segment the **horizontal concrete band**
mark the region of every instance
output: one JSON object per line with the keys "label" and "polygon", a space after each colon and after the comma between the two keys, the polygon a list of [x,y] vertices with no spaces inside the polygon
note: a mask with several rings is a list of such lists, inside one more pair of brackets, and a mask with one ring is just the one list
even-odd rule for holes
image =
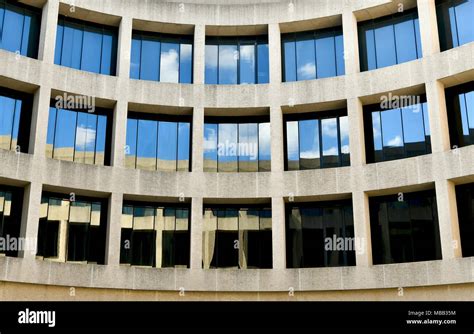
{"label": "horizontal concrete band", "polygon": [[233,173],[182,172],[159,172],[129,169],[118,167],[105,167],[54,160],[31,155],[0,150],[0,178],[22,181],[26,183],[34,182],[55,187],[99,192],[104,194],[117,193],[133,195],[175,197],[228,198],[262,198],[298,196],[319,196],[345,194],[361,191],[370,192],[393,188],[414,187],[431,183],[440,180],[452,180],[456,183],[474,182],[474,145],[453,150],[400,160],[350,167],[285,172]]}
{"label": "horizontal concrete band", "polygon": [[86,265],[45,261],[28,261],[24,259],[2,257],[0,261],[0,280],[5,281],[77,287],[172,291],[186,290],[191,291],[308,291],[395,288],[466,283],[474,282],[474,258],[463,258],[451,260],[421,262],[401,264],[379,265],[368,267],[342,267],[305,269],[239,270],[227,269],[211,270],[189,269],[164,269],[117,266]]}
{"label": "horizontal concrete band", "polygon": [[[55,90],[95,97],[113,102],[122,99],[129,103],[153,106],[223,108],[265,108],[277,104],[281,106],[312,104],[347,100],[352,98],[365,97],[422,85],[428,82],[450,78],[462,82],[465,76],[473,77],[474,61],[474,43],[469,43],[457,48],[413,61],[375,70],[337,77],[286,83],[275,83],[256,85],[224,85],[178,84],[126,79],[122,78],[97,74],[45,63],[31,58],[19,57],[12,53],[0,49],[0,84],[7,78],[34,85],[51,87]],[[221,110],[216,112],[225,115],[227,110]],[[271,96],[278,97],[278,101],[272,100]]]}

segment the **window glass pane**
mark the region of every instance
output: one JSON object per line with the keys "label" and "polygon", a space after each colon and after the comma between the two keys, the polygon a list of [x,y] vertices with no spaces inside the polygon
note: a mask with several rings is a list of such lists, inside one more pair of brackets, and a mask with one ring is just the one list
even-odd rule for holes
{"label": "window glass pane", "polygon": [[15,105],[15,111],[13,123],[12,132],[12,137],[11,150],[15,151],[16,150],[17,150],[18,141],[19,129],[21,113],[22,100],[16,100]]}
{"label": "window glass pane", "polygon": [[[54,63],[60,65],[61,63],[61,55],[62,51],[63,37],[64,29],[63,25],[58,25],[57,28],[56,37],[55,54],[55,58]],[[1,8],[0,10],[0,17],[1,15]],[[1,27],[1,22],[0,25]]]}
{"label": "window glass pane", "polygon": [[204,152],[204,171],[209,172],[217,172],[217,158],[218,136],[218,124],[204,124],[204,142],[203,146]]}
{"label": "window glass pane", "polygon": [[137,132],[138,120],[134,119],[128,119],[127,122],[126,144],[126,148],[125,153],[126,153],[125,162],[125,166],[128,168],[135,168],[136,157],[137,151]]}
{"label": "window glass pane", "polygon": [[81,55],[83,43],[83,28],[82,26],[74,25],[70,25],[73,27],[72,36],[72,43],[71,62],[69,66],[76,69],[81,69]]}
{"label": "window glass pane", "polygon": [[284,59],[285,63],[284,65],[285,77],[285,81],[287,82],[296,81],[296,51],[295,47],[296,45],[295,41],[285,41],[284,44]]}
{"label": "window glass pane", "polygon": [[297,74],[297,80],[301,80],[316,79],[315,49],[315,44],[314,39],[308,39],[304,40],[300,40],[296,42],[296,52]]}
{"label": "window glass pane", "polygon": [[323,165],[325,167],[334,167],[339,166],[339,156],[338,135],[337,119],[335,118],[321,120],[322,136]]}
{"label": "window glass pane", "polygon": [[382,151],[383,145],[382,141],[381,122],[381,117],[380,112],[373,112],[372,115],[372,121],[374,146],[374,150],[375,162],[381,161],[383,160],[382,155]]}
{"label": "window glass pane", "polygon": [[343,42],[343,35],[340,34],[335,36],[336,54],[337,74],[338,75],[344,75],[345,73],[344,49]]}
{"label": "window glass pane", "polygon": [[11,147],[12,133],[15,109],[15,100],[8,97],[0,96],[0,148],[3,149],[10,150]]}
{"label": "window glass pane", "polygon": [[269,81],[269,53],[268,44],[258,44],[257,49],[257,53],[258,57],[257,58],[258,62],[257,66],[258,74],[258,83],[261,84],[268,83]]}
{"label": "window glass pane", "polygon": [[299,140],[298,121],[291,121],[286,123],[287,141],[287,148],[288,170],[300,170],[299,161]]}
{"label": "window glass pane", "polygon": [[23,27],[22,31],[21,50],[21,55],[22,55],[26,56],[28,53],[29,41],[31,25],[31,16],[25,15],[24,16]]}
{"label": "window glass pane", "polygon": [[73,45],[74,43],[73,38],[74,34],[74,30],[71,26],[70,24],[65,24],[63,30],[63,38],[61,54],[61,60],[59,64],[65,66],[71,67],[72,61]]}
{"label": "window glass pane", "polygon": [[415,31],[416,44],[417,54],[417,58],[422,58],[423,56],[421,42],[421,38],[419,24],[419,20],[417,17],[414,21]]}
{"label": "window glass pane", "polygon": [[140,79],[147,80],[158,81],[159,76],[160,44],[157,40],[153,40],[148,38],[142,40],[141,62],[140,71]]}
{"label": "window glass pane", "polygon": [[408,156],[413,156],[426,153],[425,140],[424,126],[423,121],[423,114],[421,104],[417,104],[409,107],[402,108],[403,128],[405,148]]}
{"label": "window glass pane", "polygon": [[192,83],[192,61],[193,59],[192,44],[181,44],[180,47],[180,56],[179,77],[180,75],[179,82],[182,83]]}
{"label": "window glass pane", "polygon": [[349,134],[349,127],[348,116],[344,116],[339,118],[340,133],[341,149],[341,154],[342,164],[343,166],[347,166],[350,164],[350,160],[349,155],[350,155]]}
{"label": "window glass pane", "polygon": [[99,115],[97,121],[96,145],[95,160],[95,164],[98,165],[104,165],[105,163],[105,153],[106,139],[107,121],[107,117],[104,115]]}
{"label": "window glass pane", "polygon": [[300,161],[300,169],[311,169],[320,167],[320,155],[319,132],[319,120],[305,120],[299,122],[299,139]]}
{"label": "window glass pane", "polygon": [[0,3],[0,47],[3,48],[2,43],[2,38],[1,38],[3,30],[3,25],[5,9],[5,5],[4,3]]}
{"label": "window glass pane", "polygon": [[316,43],[316,51],[317,55],[316,59],[317,63],[317,77],[320,78],[332,77],[337,75],[336,68],[335,42],[332,32],[317,36]]}
{"label": "window glass pane", "polygon": [[393,25],[389,25],[376,28],[375,31],[376,55],[377,61],[377,68],[380,68],[396,64],[397,63],[395,49],[394,33],[394,29]]}
{"label": "window glass pane", "polygon": [[377,67],[376,51],[375,44],[375,36],[374,29],[367,29],[365,33],[365,39],[367,50],[366,49],[367,55],[367,69],[370,70],[376,69]]}
{"label": "window glass pane", "polygon": [[2,48],[9,51],[14,52],[21,52],[21,47],[23,27],[24,17],[19,10],[16,9],[11,6],[7,6],[4,16],[3,32],[2,39]]}
{"label": "window glass pane", "polygon": [[[49,159],[53,157],[53,149],[55,133],[56,118],[57,110],[56,108],[50,107],[49,112],[48,125],[47,138],[46,151],[46,155]],[[1,98],[0,96],[0,100],[1,102]]]}
{"label": "window glass pane", "polygon": [[83,43],[82,52],[81,69],[87,71],[96,73],[100,73],[102,41],[102,33],[95,28],[90,28],[86,26],[84,29]]}
{"label": "window glass pane", "polygon": [[258,150],[259,148],[259,171],[271,171],[271,148],[270,123],[260,123],[258,131],[259,135]]}
{"label": "window glass pane", "polygon": [[157,169],[160,171],[176,171],[177,145],[177,122],[169,122],[159,121],[158,138],[158,154]]}
{"label": "window glass pane", "polygon": [[75,145],[74,160],[75,162],[84,163],[85,161],[85,149],[87,137],[88,128],[87,127],[87,113],[77,113],[77,125],[75,137]]}
{"label": "window glass pane", "polygon": [[406,62],[417,58],[416,44],[414,27],[413,20],[409,19],[402,22],[397,23],[394,27],[395,31],[395,35],[397,56],[398,63]]}
{"label": "window glass pane", "polygon": [[219,45],[219,84],[237,84],[237,66],[238,54],[236,45]]}
{"label": "window glass pane", "polygon": [[76,122],[77,114],[78,113],[62,109],[58,109],[56,128],[56,132],[53,158],[61,160],[73,161],[74,149],[74,145],[76,129]]}
{"label": "window glass pane", "polygon": [[179,77],[179,44],[173,43],[161,43],[160,77],[160,81],[163,82],[178,83]]}
{"label": "window glass pane", "polygon": [[140,70],[141,48],[141,37],[137,36],[135,36],[132,40],[131,56],[130,73],[130,78],[135,79],[140,79]]}
{"label": "window glass pane", "polygon": [[220,124],[218,130],[218,172],[237,172],[237,149],[238,145],[237,134],[237,124]]}
{"label": "window glass pane", "polygon": [[403,157],[403,139],[400,109],[391,109],[393,110],[388,110],[381,113],[381,119],[383,138],[384,154],[385,160],[395,159],[398,158]]}
{"label": "window glass pane", "polygon": [[190,145],[190,123],[179,123],[178,128],[178,154],[177,171],[189,171],[189,167]]}
{"label": "window glass pane", "polygon": [[474,41],[474,25],[473,21],[474,5],[474,1],[470,0],[468,1],[463,1],[458,4],[455,8],[457,28],[458,30],[459,45],[461,45]]}
{"label": "window glass pane", "polygon": [[428,107],[426,102],[425,102],[421,104],[423,115],[424,120],[424,124],[425,136],[429,137],[430,135],[430,131],[429,114]]}
{"label": "window glass pane", "polygon": [[240,45],[240,52],[239,56],[240,62],[240,84],[255,84],[255,47],[254,43],[249,45]]}
{"label": "window glass pane", "polygon": [[469,136],[469,125],[468,112],[466,106],[465,94],[459,94],[458,97],[459,101],[460,111],[462,123],[462,131],[464,136]]}
{"label": "window glass pane", "polygon": [[102,49],[101,68],[100,73],[110,75],[115,75],[116,70],[116,62],[117,38],[115,34],[106,30],[104,30],[102,38]]}
{"label": "window glass pane", "polygon": [[458,32],[457,28],[456,19],[455,9],[454,7],[450,7],[449,10],[449,16],[450,18],[452,39],[453,47],[455,47],[459,46]]}
{"label": "window glass pane", "polygon": [[217,69],[218,59],[218,46],[216,45],[206,45],[205,48],[205,80],[206,84],[217,84],[218,82],[218,73]]}
{"label": "window glass pane", "polygon": [[138,120],[138,129],[137,152],[137,168],[141,169],[152,170],[156,169],[157,136],[157,121],[142,120]]}
{"label": "window glass pane", "polygon": [[258,124],[252,123],[254,124],[239,124],[239,172],[258,172]]}
{"label": "window glass pane", "polygon": [[216,241],[217,227],[217,211],[209,208],[204,208],[203,225],[203,250],[202,254],[203,258],[203,269],[215,268],[217,264],[216,262],[217,258],[217,245]]}

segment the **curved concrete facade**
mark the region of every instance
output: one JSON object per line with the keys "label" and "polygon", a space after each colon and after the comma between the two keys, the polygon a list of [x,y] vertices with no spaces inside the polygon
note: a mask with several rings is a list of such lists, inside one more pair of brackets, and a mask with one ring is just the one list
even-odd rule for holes
{"label": "curved concrete facade", "polygon": [[[0,49],[0,85],[34,94],[34,100],[29,154],[0,150],[0,184],[25,186],[21,236],[33,238],[37,236],[41,190],[76,193],[109,199],[106,265],[87,265],[36,260],[35,256],[26,252],[17,258],[0,257],[0,291],[6,300],[16,298],[8,289],[43,292],[30,295],[35,299],[69,299],[68,288],[73,287],[87,291],[85,299],[107,299],[176,298],[201,296],[206,299],[287,299],[398,299],[402,288],[414,292],[411,299],[474,299],[474,258],[462,258],[456,204],[455,185],[474,181],[474,146],[451,150],[444,93],[446,87],[474,80],[474,42],[440,53],[434,0],[402,1],[376,0],[312,0],[274,1],[232,0],[139,1],[127,0],[26,0],[22,1],[43,8],[38,60],[22,57]],[[368,196],[429,188],[436,189],[442,253],[442,260],[388,265],[372,265]],[[290,197],[303,200],[321,200],[353,197],[355,236],[368,241],[363,252],[356,256],[356,267],[303,269],[286,269],[285,236],[285,201]],[[137,198],[147,200],[177,199],[181,196],[191,200],[191,269],[164,269],[119,266],[120,226],[123,199]],[[234,201],[252,202],[257,200],[271,202],[273,233],[273,269],[202,270],[202,203]],[[50,97],[58,92],[95,96],[98,104],[114,109],[111,166],[92,166],[49,159],[44,157]],[[367,164],[365,158],[362,106],[378,100],[380,96],[389,93],[427,93],[433,154],[388,162]],[[129,109],[144,110],[151,108],[177,114],[192,114],[192,172],[167,173],[127,169],[123,166],[127,113]],[[204,115],[241,114],[269,114],[271,125],[271,172],[249,173],[203,173],[203,133]],[[347,106],[350,127],[351,167],[301,171],[284,171],[283,113],[330,109]],[[204,85],[204,54],[206,34],[250,34],[256,31],[268,33],[270,56],[270,84],[231,86]],[[367,72],[360,72],[356,22],[397,12],[400,2],[407,8],[418,7],[423,58],[414,61]],[[173,31],[194,33],[194,84],[172,84],[129,79],[131,32],[136,27],[163,32]],[[338,77],[282,84],[280,33],[343,24],[346,75]],[[54,65],[54,57],[57,19],[59,14],[119,26],[117,76],[106,76]],[[66,289],[48,296],[48,289],[57,291],[62,288]]]}

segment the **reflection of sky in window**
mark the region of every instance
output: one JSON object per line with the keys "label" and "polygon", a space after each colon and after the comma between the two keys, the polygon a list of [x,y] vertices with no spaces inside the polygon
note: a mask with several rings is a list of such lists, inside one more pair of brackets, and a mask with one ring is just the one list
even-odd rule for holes
{"label": "reflection of sky in window", "polygon": [[338,75],[336,74],[336,60],[334,42],[334,36],[328,36],[324,37],[320,36],[322,37],[316,39],[316,49],[317,55],[316,59],[317,63],[317,74],[318,78],[324,78]]}
{"label": "reflection of sky in window", "polygon": [[394,109],[390,110],[384,111],[381,114],[381,118],[383,133],[383,143],[384,147],[398,147],[403,146],[403,138],[400,111],[399,109]]}
{"label": "reflection of sky in window", "polygon": [[409,106],[401,109],[402,113],[403,121],[404,142],[407,143],[425,142],[425,137],[423,123],[423,114],[421,104],[416,104],[418,105]]}
{"label": "reflection of sky in window", "polygon": [[466,1],[463,1],[455,6],[456,19],[457,27],[457,35],[459,39],[459,45],[461,45],[474,41],[474,26],[473,22],[474,4],[474,0],[470,0]]}
{"label": "reflection of sky in window", "polygon": [[248,124],[239,124],[239,161],[257,161],[258,155],[257,157],[258,151],[258,124],[254,123]]}
{"label": "reflection of sky in window", "polygon": [[190,149],[190,123],[179,123],[178,128],[178,160],[187,160],[189,159]]}
{"label": "reflection of sky in window", "polygon": [[4,14],[4,20],[2,37],[2,41],[1,47],[4,49],[12,52],[21,51],[22,34],[23,28],[24,16],[18,12],[7,9]]}
{"label": "reflection of sky in window", "polygon": [[239,55],[240,59],[240,83],[244,83],[253,84],[255,83],[255,47],[252,43],[251,45],[240,45],[240,53]]}
{"label": "reflection of sky in window", "polygon": [[179,45],[174,43],[162,43],[161,47],[160,80],[162,82],[178,83],[179,77]]}
{"label": "reflection of sky in window", "polygon": [[285,72],[285,81],[287,82],[296,81],[296,74],[295,70],[296,66],[295,49],[295,42],[293,41],[287,41],[285,42],[284,43],[284,58],[285,64],[284,68]]}
{"label": "reflection of sky in window", "polygon": [[159,59],[158,55],[160,54],[160,42],[153,40],[143,39],[142,42],[141,60],[140,75],[141,80],[149,80],[158,81],[159,73]]}
{"label": "reflection of sky in window", "polygon": [[286,123],[287,129],[287,150],[288,160],[297,161],[299,160],[299,142],[298,125],[298,121],[291,121]]}
{"label": "reflection of sky in window", "polygon": [[237,84],[237,64],[238,58],[237,49],[237,45],[219,45],[219,84]]}
{"label": "reflection of sky in window", "polygon": [[341,153],[345,154],[349,154],[350,153],[349,140],[349,129],[348,116],[344,116],[339,118],[340,133],[341,147]]}
{"label": "reflection of sky in window", "polygon": [[271,144],[270,140],[271,136],[270,135],[270,123],[260,123],[259,126],[259,141],[258,145],[259,149],[259,159],[262,160],[270,160],[271,156]]}
{"label": "reflection of sky in window", "polygon": [[156,154],[157,148],[156,149],[157,141],[157,122],[148,120],[138,120],[138,133],[137,154],[138,158],[156,158]]}
{"label": "reflection of sky in window", "polygon": [[131,60],[130,77],[134,79],[139,79],[140,77],[140,70],[141,48],[141,39],[138,39],[139,37],[134,36],[132,40],[131,56]]}
{"label": "reflection of sky in window", "polygon": [[15,100],[8,97],[0,96],[0,135],[3,136],[7,135],[11,137],[14,116],[15,106]]}
{"label": "reflection of sky in window", "polygon": [[179,75],[180,77],[179,82],[182,83],[191,83],[192,81],[192,45],[190,44],[181,44],[180,49],[180,56]]}
{"label": "reflection of sky in window", "polygon": [[396,43],[397,57],[398,63],[409,61],[417,58],[417,54],[416,45],[414,25],[413,20],[409,19],[402,22],[397,23],[394,27],[395,31],[395,37]]}
{"label": "reflection of sky in window", "polygon": [[85,26],[84,31],[82,52],[81,67],[84,70],[93,72],[100,73],[101,59],[102,33],[98,33],[100,32],[95,29],[91,29]]}
{"label": "reflection of sky in window", "polygon": [[237,157],[237,124],[219,124],[218,128],[218,132],[219,150],[218,149],[219,161],[223,162],[236,161]]}
{"label": "reflection of sky in window", "polygon": [[330,119],[325,119],[321,120],[322,136],[322,141],[323,155],[326,156],[339,155],[338,141],[337,120],[335,117]]}
{"label": "reflection of sky in window", "polygon": [[373,136],[374,138],[374,149],[377,150],[381,150],[382,148],[381,126],[380,116],[380,112],[373,112],[372,115]]}
{"label": "reflection of sky in window", "polygon": [[258,83],[268,83],[269,81],[269,53],[268,44],[258,44],[257,49],[258,57],[257,62],[258,60]]}
{"label": "reflection of sky in window", "polygon": [[137,147],[136,148],[137,131],[138,121],[135,119],[128,119],[127,122],[126,143],[127,147],[126,154],[129,156],[135,156]]}
{"label": "reflection of sky in window", "polygon": [[177,122],[171,122],[159,121],[158,140],[158,158],[162,160],[176,160],[177,146]]}
{"label": "reflection of sky in window", "polygon": [[55,144],[55,148],[74,148],[74,138],[77,114],[78,113],[66,110],[60,109],[58,111],[56,129]]}
{"label": "reflection of sky in window", "polygon": [[302,80],[315,79],[316,77],[315,51],[314,41],[313,39],[296,41],[296,53],[297,57],[296,61],[297,65],[297,79]]}
{"label": "reflection of sky in window", "polygon": [[319,139],[318,120],[305,120],[299,122],[300,157],[304,159],[312,159],[320,157],[319,146]]}
{"label": "reflection of sky in window", "polygon": [[218,46],[216,45],[206,45],[205,48],[205,79],[207,84],[217,84],[217,80],[218,72],[217,74],[218,54]]}
{"label": "reflection of sky in window", "polygon": [[375,29],[376,56],[377,60],[377,68],[379,68],[396,64],[395,44],[394,37],[394,29],[392,24],[387,26],[383,26]]}

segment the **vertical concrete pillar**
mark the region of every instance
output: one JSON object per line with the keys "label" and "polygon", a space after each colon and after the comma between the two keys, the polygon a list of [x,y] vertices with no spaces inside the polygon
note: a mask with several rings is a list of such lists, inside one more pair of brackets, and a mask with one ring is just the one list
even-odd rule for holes
{"label": "vertical concrete pillar", "polygon": [[361,246],[361,248],[356,248],[356,266],[369,266],[373,264],[372,257],[371,231],[370,226],[370,216],[368,195],[360,190],[352,194],[354,225],[354,233],[356,240],[355,246]]}
{"label": "vertical concrete pillar", "polygon": [[435,182],[439,227],[442,255],[442,259],[450,259],[462,257],[462,252],[457,211],[457,204],[456,199],[455,186],[453,182],[446,180],[440,180]]}
{"label": "vertical concrete pillar", "polygon": [[419,19],[420,33],[422,49],[423,56],[426,57],[440,52],[440,47],[437,22],[436,7],[435,0],[417,0],[417,6]]}
{"label": "vertical concrete pillar", "polygon": [[112,193],[108,201],[107,233],[106,234],[106,245],[105,264],[110,265],[119,265],[120,261],[120,249],[121,227],[122,208],[123,202],[123,193]]}
{"label": "vertical concrete pillar", "polygon": [[118,45],[117,54],[117,76],[124,79],[129,79],[130,70],[131,52],[132,37],[133,21],[131,17],[122,17],[121,22],[119,28]]}
{"label": "vertical concrete pillar", "polygon": [[33,100],[29,146],[29,153],[44,157],[46,153],[46,143],[48,126],[49,110],[51,95],[51,87],[44,85],[36,90]]}
{"label": "vertical concrete pillar", "polygon": [[366,161],[364,127],[363,108],[362,103],[359,98],[351,98],[347,100],[347,106],[349,129],[349,135],[350,157],[351,166],[358,166],[365,165]]}
{"label": "vertical concrete pillar", "polygon": [[59,12],[59,0],[48,0],[43,8],[41,22],[40,35],[39,40],[38,59],[46,63],[50,64],[54,63],[57,25]]}
{"label": "vertical concrete pillar", "polygon": [[19,251],[19,257],[22,257],[26,259],[34,259],[36,254],[37,240],[40,213],[40,209],[42,189],[42,184],[38,182],[33,182],[26,186],[24,190],[22,213],[20,235],[32,249]]}
{"label": "vertical concrete pillar", "polygon": [[280,197],[272,197],[272,249],[273,265],[273,269],[286,269],[286,250],[285,227],[285,206],[284,199]]}
{"label": "vertical concrete pillar", "polygon": [[355,74],[360,72],[359,54],[358,33],[357,20],[354,14],[350,8],[344,10],[342,15],[343,33],[344,54],[345,68],[345,74],[348,75]]}
{"label": "vertical concrete pillar", "polygon": [[205,80],[205,36],[206,38],[205,29],[205,25],[201,24],[197,24],[199,25],[195,25],[194,38],[193,53],[194,57],[193,70],[193,80],[194,84],[204,84]]}
{"label": "vertical concrete pillar", "polygon": [[283,116],[282,111],[280,106],[272,106],[270,109],[270,120],[271,142],[271,172],[282,172],[284,169],[284,163],[283,126]]}
{"label": "vertical concrete pillar", "polygon": [[202,240],[203,222],[203,198],[197,197],[193,197],[191,205],[191,230],[190,261],[190,269],[202,269],[202,252],[203,244]]}
{"label": "vertical concrete pillar", "polygon": [[204,107],[195,107],[193,110],[193,119],[192,144],[192,172],[203,172],[204,164],[203,156],[204,148]]}
{"label": "vertical concrete pillar", "polygon": [[442,152],[450,149],[450,144],[448,120],[446,106],[446,102],[444,86],[440,81],[432,81],[425,84],[428,109],[431,135],[431,148],[433,153]]}
{"label": "vertical concrete pillar", "polygon": [[282,73],[281,50],[281,39],[280,28],[277,23],[273,23],[268,25],[268,32],[269,54],[269,69],[270,71],[269,76],[269,80],[271,84],[278,85],[282,82]]}
{"label": "vertical concrete pillar", "polygon": [[113,125],[112,130],[111,153],[111,165],[115,167],[125,167],[125,156],[126,152],[129,148],[126,147],[126,128],[127,122],[128,104],[126,100],[121,96],[128,96],[119,94],[119,99],[116,103],[114,109]]}

